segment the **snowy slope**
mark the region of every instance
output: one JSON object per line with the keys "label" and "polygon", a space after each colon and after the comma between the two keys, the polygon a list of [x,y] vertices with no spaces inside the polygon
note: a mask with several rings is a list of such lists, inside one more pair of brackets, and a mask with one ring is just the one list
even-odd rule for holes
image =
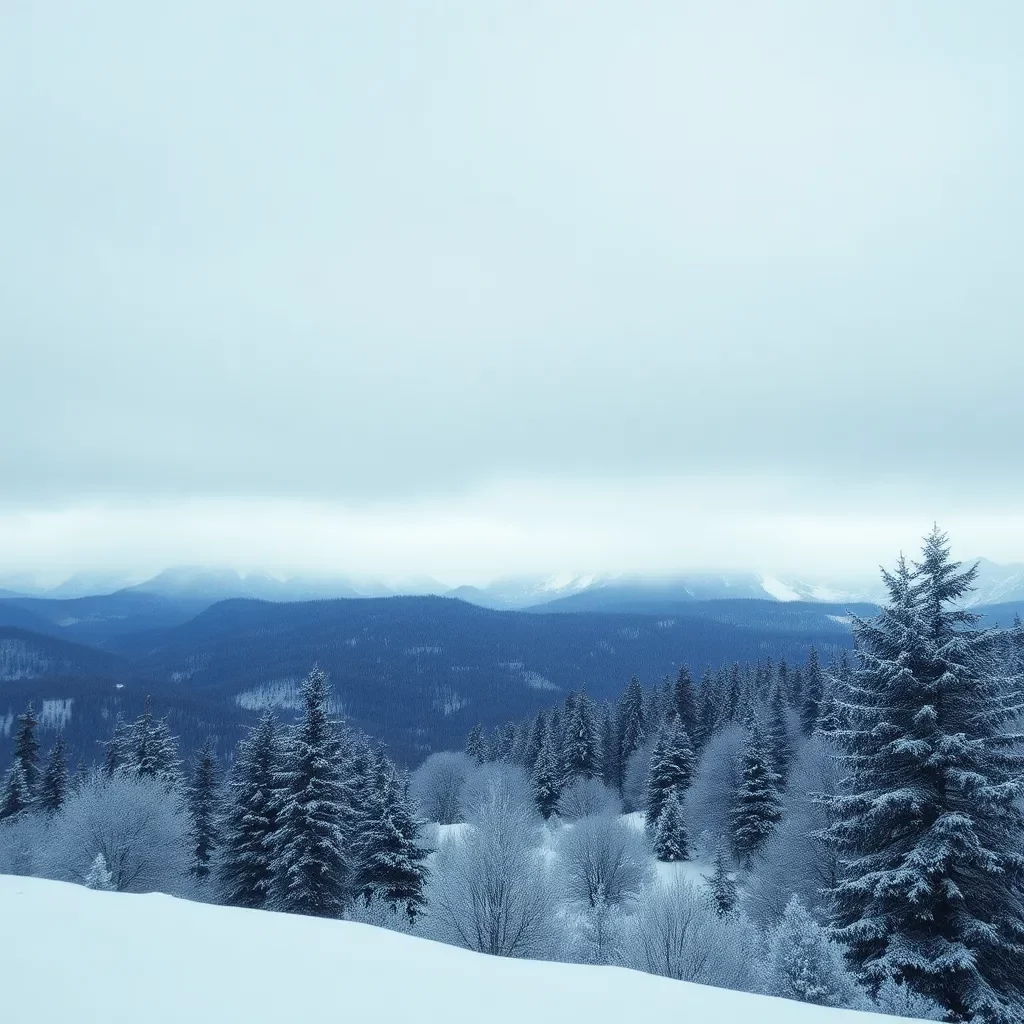
{"label": "snowy slope", "polygon": [[547,1021],[613,1024],[680,1020],[769,1024],[895,1024],[896,1018],[842,1011],[692,985],[620,969],[493,958],[364,925],[210,906],[159,895],[133,896],[93,891],[68,884],[0,875],[0,996],[5,1020],[49,1024],[68,1021],[102,1021],[106,1024],[228,1024],[283,1024],[300,1021],[405,1024],[411,1021],[451,1024],[539,1024]]}

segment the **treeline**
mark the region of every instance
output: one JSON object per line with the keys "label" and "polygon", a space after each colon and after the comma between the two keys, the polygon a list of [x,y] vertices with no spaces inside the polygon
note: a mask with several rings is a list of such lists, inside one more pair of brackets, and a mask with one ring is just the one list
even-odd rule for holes
{"label": "treeline", "polygon": [[207,744],[186,773],[166,718],[155,717],[148,703],[138,720],[116,720],[101,764],[69,774],[61,735],[41,762],[35,711],[30,707],[18,720],[13,758],[0,790],[0,870],[39,874],[126,892],[155,888],[227,904],[336,917],[357,904],[414,919],[422,907],[426,852],[417,845],[418,824],[408,798],[407,778],[368,738],[329,719],[330,696],[324,672],[314,668],[302,687],[303,709],[297,724],[282,727],[269,713],[237,747],[226,787],[211,745]]}

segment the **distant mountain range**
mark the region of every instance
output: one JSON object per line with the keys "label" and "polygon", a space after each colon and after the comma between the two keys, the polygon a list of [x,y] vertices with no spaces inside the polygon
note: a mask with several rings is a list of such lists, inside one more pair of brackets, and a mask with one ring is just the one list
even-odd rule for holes
{"label": "distant mountain range", "polygon": [[[0,602],[64,627],[78,626],[78,633],[94,633],[99,618],[153,616],[152,627],[162,627],[182,622],[218,601],[241,598],[280,602],[397,596],[447,596],[493,610],[530,610],[540,612],[591,611],[666,614],[692,602],[739,599],[836,604],[880,603],[886,596],[880,579],[806,578],[764,573],[687,573],[661,576],[577,574],[500,579],[483,586],[450,587],[433,579],[418,579],[395,584],[341,577],[297,577],[282,579],[267,573],[241,573],[231,568],[173,567],[143,582],[126,582],[108,574],[80,574],[46,591],[33,587],[28,579],[0,580]],[[977,588],[965,603],[969,607],[1024,601],[1024,565],[1003,565],[980,558]],[[16,612],[0,613],[0,623],[30,629],[39,626],[27,620],[13,621]]]}

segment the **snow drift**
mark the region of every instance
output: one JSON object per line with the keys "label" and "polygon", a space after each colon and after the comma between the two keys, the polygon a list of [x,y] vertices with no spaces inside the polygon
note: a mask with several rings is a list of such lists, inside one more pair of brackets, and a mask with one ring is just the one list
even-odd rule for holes
{"label": "snow drift", "polygon": [[0,992],[6,1020],[47,1024],[72,1020],[124,1024],[179,1024],[183,1022],[274,1024],[290,1021],[337,1021],[397,1024],[420,1021],[450,1024],[532,1024],[586,1020],[590,1024],[677,1020],[777,1024],[896,1024],[897,1018],[832,1009],[678,982],[623,969],[495,958],[360,924],[214,906],[154,894],[141,896],[95,891],[69,884],[25,877],[0,876],[0,910],[4,925],[0,942]]}

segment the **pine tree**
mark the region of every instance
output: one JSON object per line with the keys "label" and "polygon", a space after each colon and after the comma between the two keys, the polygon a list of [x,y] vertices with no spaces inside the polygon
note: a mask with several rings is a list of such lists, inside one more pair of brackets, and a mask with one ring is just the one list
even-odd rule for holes
{"label": "pine tree", "polygon": [[36,733],[38,722],[32,703],[29,703],[24,713],[18,717],[14,751],[15,759],[21,764],[28,801],[34,800],[39,780],[39,769],[38,765],[40,745]]}
{"label": "pine tree", "polygon": [[130,741],[129,730],[122,715],[119,711],[116,716],[111,738],[103,743],[105,753],[102,767],[106,775],[112,775],[124,766],[129,754]]}
{"label": "pine tree", "polygon": [[732,842],[737,861],[748,868],[754,856],[759,853],[781,817],[780,779],[774,768],[773,757],[759,725],[755,723],[749,734],[742,756],[739,785],[733,799],[732,816]]}
{"label": "pine tree", "polygon": [[543,744],[545,728],[545,721],[543,712],[538,711],[531,722],[526,741],[523,760],[523,766],[527,775],[531,775]]}
{"label": "pine tree", "polygon": [[580,693],[573,701],[567,713],[563,742],[562,759],[563,770],[562,785],[566,786],[578,778],[595,778],[600,772],[601,762],[599,741],[592,700],[584,693]]}
{"label": "pine tree", "polygon": [[41,777],[38,800],[40,808],[48,813],[55,813],[61,808],[69,787],[69,779],[63,735],[59,732],[50,752]]}
{"label": "pine tree", "polygon": [[829,1007],[855,1007],[863,999],[845,965],[842,950],[828,936],[823,928],[810,915],[798,897],[792,896],[781,921],[769,936],[766,970],[766,988],[769,994]]}
{"label": "pine tree", "polygon": [[977,628],[977,617],[957,607],[976,577],[977,566],[965,571],[950,559],[946,536],[936,529],[925,539],[923,559],[911,570],[902,558],[894,573],[883,573],[890,600],[875,619],[854,621],[860,670],[851,686],[850,727],[837,735],[848,754],[845,792],[830,802],[835,821],[830,832],[845,863],[845,873],[831,894],[834,931],[873,990],[888,978],[901,980],[944,1007],[951,1019],[1002,1022],[1016,1021],[1024,991],[1024,859],[1020,851],[1024,760],[1016,739],[1003,735],[1022,703],[1019,676],[999,677],[1000,660],[1006,657],[1006,633]]}
{"label": "pine tree", "polygon": [[[116,770],[159,780],[170,788],[175,788],[181,785],[181,762],[178,756],[176,738],[172,736],[166,719],[155,719],[152,712],[151,700],[147,696],[143,714],[118,738],[115,730],[116,745],[120,748],[115,752]],[[108,746],[108,755],[112,749]]]}
{"label": "pine tree", "polygon": [[624,692],[620,702],[618,716],[619,752],[619,777],[617,781],[618,788],[621,790],[623,780],[622,775],[629,757],[644,741],[646,734],[644,712],[643,690],[638,678],[634,675]]}
{"label": "pine tree", "polygon": [[673,689],[673,709],[683,728],[691,739],[695,736],[698,728],[698,716],[696,694],[691,674],[688,666],[684,664],[679,670]]}
{"label": "pine tree", "polygon": [[784,788],[788,780],[793,754],[793,749],[789,729],[789,716],[782,687],[778,686],[773,695],[769,709],[767,731],[766,737],[776,774],[779,776],[779,788]]}
{"label": "pine tree", "polygon": [[532,783],[534,799],[539,811],[545,819],[549,818],[556,808],[561,792],[560,782],[561,774],[559,760],[549,731],[545,736],[532,776]]}
{"label": "pine tree", "polygon": [[192,859],[191,874],[201,881],[209,877],[211,870],[211,859],[220,842],[220,800],[218,791],[216,762],[211,742],[207,741],[199,755],[187,796],[189,815],[189,830],[190,852]]}
{"label": "pine tree", "polygon": [[91,889],[98,890],[109,890],[113,889],[112,874],[108,868],[106,860],[102,852],[98,852],[84,880],[86,886]]}
{"label": "pine tree", "polygon": [[734,662],[729,672],[724,720],[731,722],[737,722],[742,720],[744,707],[744,689],[739,664]]}
{"label": "pine tree", "polygon": [[375,899],[396,910],[401,909],[412,922],[426,905],[423,890],[426,876],[425,859],[428,853],[418,845],[418,825],[412,812],[404,783],[398,780],[394,766],[382,757],[374,769],[366,813],[361,817],[359,833],[355,845],[360,867],[357,888],[367,906]]}
{"label": "pine tree", "polygon": [[801,727],[805,736],[811,736],[817,727],[819,717],[821,713],[821,706],[824,699],[824,676],[815,647],[811,646],[805,668],[803,692],[803,698],[800,710]]}
{"label": "pine tree", "polygon": [[724,850],[720,847],[716,852],[713,875],[705,877],[711,891],[713,900],[719,917],[728,917],[735,911],[738,901],[738,893],[737,884],[729,867],[728,861]]}
{"label": "pine tree", "polygon": [[264,907],[268,902],[274,877],[280,803],[276,782],[281,766],[281,751],[274,717],[268,713],[237,747],[230,779],[227,811],[223,827],[223,847],[219,867],[219,882],[224,901],[230,905],[253,908]]}
{"label": "pine tree", "polygon": [[682,808],[677,791],[673,790],[668,795],[661,810],[654,832],[654,853],[658,860],[669,862],[687,860],[689,856],[688,840]]}
{"label": "pine tree", "polygon": [[694,746],[697,751],[702,751],[716,730],[718,724],[714,677],[708,668],[702,678],[699,696],[699,721],[697,733],[693,738]]}
{"label": "pine tree", "polygon": [[466,753],[480,764],[484,763],[486,759],[486,749],[482,724],[479,723],[474,725],[467,736],[465,748]]}
{"label": "pine tree", "polygon": [[696,766],[696,761],[688,735],[677,717],[670,732],[663,732],[659,738],[653,752],[648,778],[645,813],[647,827],[653,831],[659,821],[662,809],[669,796],[674,792],[680,800],[691,783]]}
{"label": "pine tree", "polygon": [[0,820],[14,817],[26,811],[31,803],[31,799],[21,761],[16,757],[5,776],[0,796]]}
{"label": "pine tree", "polygon": [[304,682],[302,690],[303,718],[291,738],[277,782],[282,797],[277,844],[279,854],[272,901],[274,909],[313,916],[338,917],[344,909],[350,880],[347,854],[348,840],[344,826],[351,797],[340,773],[340,745],[336,729],[328,714],[329,692],[326,675],[315,666]]}
{"label": "pine tree", "polygon": [[606,702],[603,711],[601,729],[601,775],[605,785],[612,789],[616,788],[617,782],[621,775],[618,738],[612,706]]}

